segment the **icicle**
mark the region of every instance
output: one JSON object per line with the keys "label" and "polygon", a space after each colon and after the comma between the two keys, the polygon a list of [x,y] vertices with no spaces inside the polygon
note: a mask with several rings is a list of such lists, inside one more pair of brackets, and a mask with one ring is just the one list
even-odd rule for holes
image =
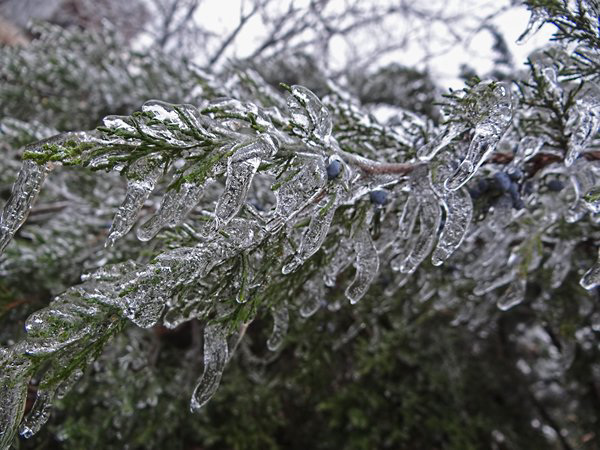
{"label": "icicle", "polygon": [[555,245],[553,252],[550,258],[546,261],[545,266],[552,269],[550,285],[553,290],[561,286],[571,268],[571,262],[573,249],[575,248],[576,242],[572,241],[559,240]]}
{"label": "icicle", "polygon": [[321,102],[319,98],[310,90],[302,86],[295,85],[291,87],[291,96],[288,97],[288,105],[293,121],[311,133],[319,140],[324,143],[328,143],[332,130],[332,120],[328,110]]}
{"label": "icicle", "polygon": [[293,257],[291,261],[282,267],[282,274],[288,274],[295,270],[309,258],[317,252],[325,240],[335,213],[337,206],[337,197],[342,195],[340,191],[339,187],[329,197],[325,197],[317,206],[314,211],[307,229],[303,235],[299,250]]}
{"label": "icicle", "polygon": [[370,234],[366,221],[360,224],[353,236],[354,244],[354,249],[356,253],[356,258],[354,265],[356,269],[356,273],[353,280],[345,291],[345,296],[349,299],[351,304],[355,304],[365,295],[374,279],[376,278],[379,268],[379,257],[377,251]]}
{"label": "icicle", "polygon": [[531,15],[528,23],[525,30],[518,38],[516,42],[518,45],[522,45],[528,42],[531,37],[542,27],[547,19],[547,15],[541,10],[536,8],[531,10]]}
{"label": "icicle", "polygon": [[503,311],[506,311],[523,302],[525,297],[526,287],[527,281],[525,277],[519,277],[514,281],[513,281],[502,295],[497,301],[497,307]]}
{"label": "icicle", "polygon": [[419,218],[419,232],[416,236],[412,235],[407,245],[411,247],[411,251],[401,264],[400,269],[401,273],[413,273],[430,252],[435,242],[441,219],[441,211],[436,198],[430,195],[420,199]]}
{"label": "icicle", "polygon": [[48,173],[51,168],[51,164],[40,165],[30,159],[23,162],[17,178],[13,186],[11,194],[4,208],[0,217],[0,255],[11,240],[15,233],[22,225],[25,221],[39,193]]}
{"label": "icicle", "polygon": [[512,282],[516,276],[516,272],[513,270],[511,270],[484,282],[481,282],[474,288],[473,293],[479,296],[486,294],[499,287]]}
{"label": "icicle", "polygon": [[156,184],[162,173],[163,169],[160,156],[146,156],[139,159],[132,164],[127,173],[128,181],[126,196],[114,218],[106,244],[106,246],[111,246],[131,229],[137,218],[137,216],[144,203],[154,189]]}
{"label": "icicle", "polygon": [[239,288],[236,297],[236,301],[241,304],[246,303],[249,298],[250,269],[249,258],[247,253],[243,252],[240,256],[241,265],[240,274],[240,279]]}
{"label": "icicle", "polygon": [[324,285],[320,282],[320,278],[316,279],[318,280],[312,279],[307,280],[304,285],[304,292],[299,310],[301,317],[307,318],[316,313],[319,309],[325,296]]}
{"label": "icicle", "polygon": [[273,310],[273,327],[271,335],[267,341],[267,348],[271,351],[276,351],[280,348],[287,333],[289,322],[289,315],[287,303],[283,303]]}
{"label": "icicle", "polygon": [[[513,109],[510,85],[503,82],[497,84],[489,95],[494,96],[489,100],[493,102],[490,106],[488,111],[485,111],[485,117],[475,126],[475,133],[468,150],[467,155],[453,175],[445,181],[445,186],[447,190],[457,190],[469,181],[483,163],[487,157],[495,148],[500,139],[507,129],[512,120],[512,109]],[[482,84],[480,89],[489,89],[489,84]]]}
{"label": "icicle", "polygon": [[221,325],[215,324],[210,324],[205,326],[204,335],[204,368],[203,373],[198,381],[191,400],[191,411],[196,412],[204,406],[212,397],[218,388],[228,357],[227,335],[225,330]]}
{"label": "icicle", "polygon": [[323,270],[325,270],[325,274],[323,278],[325,285],[329,287],[335,287],[337,276],[347,268],[352,262],[350,254],[351,248],[350,242],[346,239],[343,239],[337,247],[333,250],[333,254],[330,260]]}
{"label": "icicle", "polygon": [[581,279],[580,284],[584,289],[590,290],[600,285],[600,247],[598,250],[598,258],[596,262],[584,275]]}
{"label": "icicle", "polygon": [[54,391],[49,391],[39,390],[33,407],[25,419],[23,424],[21,426],[19,432],[24,438],[30,438],[39,431],[48,420],[52,409],[52,404],[54,397]]}
{"label": "icicle", "polygon": [[[570,117],[566,125],[567,129],[572,130],[568,143],[568,150],[564,160],[565,166],[570,167],[598,132],[600,125],[600,110],[598,106],[583,100],[577,100],[575,106],[571,109],[575,112]],[[596,98],[592,100],[598,101]]]}
{"label": "icicle", "polygon": [[158,212],[139,227],[136,234],[139,240],[143,241],[147,241],[153,238],[163,228],[169,226],[178,226],[198,203],[204,191],[204,185],[200,186],[193,183],[184,182],[178,190],[172,189],[167,191],[163,199]]}
{"label": "icicle", "polygon": [[437,244],[432,256],[432,264],[439,267],[460,245],[465,237],[472,218],[473,208],[471,197],[464,189],[457,191],[449,191],[445,196],[443,200],[443,205],[446,212],[446,220]]}
{"label": "icicle", "polygon": [[417,199],[417,196],[413,194],[408,197],[406,202],[404,206],[402,214],[399,220],[399,234],[402,239],[408,239],[411,235],[415,226],[419,211],[419,203]]}
{"label": "icicle", "polygon": [[437,153],[448,145],[449,145],[452,140],[461,134],[466,131],[466,127],[462,125],[454,123],[450,123],[442,132],[437,135],[429,142],[421,147],[417,152],[417,157],[422,161],[428,161],[434,158]]}
{"label": "icicle", "polygon": [[230,221],[239,211],[246,199],[253,178],[262,159],[273,155],[276,151],[275,144],[271,138],[263,135],[256,140],[248,144],[243,145],[237,149],[235,153],[229,158],[227,166],[227,175],[225,189],[218,202],[215,211],[215,215],[217,226],[222,226]]}
{"label": "icicle", "polygon": [[323,159],[319,158],[304,158],[300,160],[301,167],[299,172],[288,181],[283,182],[279,188],[275,190],[275,196],[277,201],[275,215],[274,219],[269,224],[270,229],[277,227],[281,221],[289,221],[306,206],[312,202],[325,186],[327,181],[327,173]]}

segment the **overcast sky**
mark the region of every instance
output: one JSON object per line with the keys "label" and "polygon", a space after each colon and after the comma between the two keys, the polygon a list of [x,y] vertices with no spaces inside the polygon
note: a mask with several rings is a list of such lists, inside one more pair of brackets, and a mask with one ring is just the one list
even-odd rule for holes
{"label": "overcast sky", "polygon": [[[447,31],[443,24],[428,24],[414,33],[422,36],[431,36],[431,40],[437,39],[432,54],[427,54],[417,38],[409,44],[408,48],[387,55],[381,62],[397,62],[413,67],[425,68],[425,58],[427,67],[443,87],[461,88],[464,84],[458,77],[460,66],[465,63],[484,73],[492,68],[492,55],[490,51],[493,41],[490,33],[485,30],[475,34],[466,35],[461,46],[443,45]],[[529,53],[547,42],[552,30],[551,26],[546,26],[525,45],[517,45],[515,41],[525,28],[529,19],[529,12],[523,7],[513,7],[505,11],[491,21],[504,36],[517,64],[524,62]],[[238,24],[241,0],[205,0],[199,9],[196,17],[208,28],[217,33],[224,35]],[[442,4],[446,13],[464,14],[473,16],[471,24],[474,28],[480,21],[475,17],[483,17],[511,3],[505,0],[444,0]],[[247,56],[264,36],[264,26],[257,15],[247,23],[235,42],[235,54],[229,52],[228,57],[236,56],[241,57]],[[332,41],[332,69],[343,62],[350,50],[341,39]],[[368,49],[370,41],[378,36],[367,34],[362,44]],[[399,30],[413,26],[413,23],[391,24]],[[344,0],[334,0],[334,7],[343,8]],[[379,3],[394,0],[364,0]],[[309,0],[295,0],[300,4]],[[279,4],[283,5],[288,3],[282,0]],[[433,0],[431,4],[437,3]]]}

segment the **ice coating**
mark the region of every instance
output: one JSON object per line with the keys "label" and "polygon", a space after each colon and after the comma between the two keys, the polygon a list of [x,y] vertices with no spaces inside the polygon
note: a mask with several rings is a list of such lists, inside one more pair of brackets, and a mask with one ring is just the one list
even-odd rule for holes
{"label": "ice coating", "polygon": [[[404,258],[400,261],[396,257],[396,263],[392,262],[403,273],[413,273],[430,252],[435,242],[441,219],[441,210],[436,195],[431,187],[430,178],[430,172],[428,167],[420,167],[411,173],[411,195],[416,197],[418,204],[417,211],[419,224],[418,233],[411,232],[406,238],[406,242],[404,246],[407,250]],[[404,218],[403,223],[413,223],[413,220]],[[410,225],[408,229],[413,229],[414,225]]]}
{"label": "ice coating", "polygon": [[[494,149],[512,121],[513,100],[509,83],[502,82],[497,84],[487,94],[491,103],[483,118],[476,124],[473,138],[469,146],[466,156],[454,174],[444,182],[447,190],[457,190],[469,181],[488,156]],[[482,83],[480,89],[486,89],[491,85]]]}
{"label": "ice coating", "polygon": [[40,165],[35,162],[27,159],[23,163],[16,180],[12,188],[11,194],[2,211],[0,218],[0,255],[12,239],[17,230],[23,225],[42,187],[51,166],[48,164]]}
{"label": "ice coating", "polygon": [[197,383],[192,396],[191,403],[191,411],[196,412],[202,408],[212,397],[218,388],[226,364],[228,359],[228,353],[227,334],[225,329],[219,324],[209,324],[205,326],[204,335],[204,366],[203,373]]}
{"label": "ice coating", "polygon": [[9,449],[16,434],[24,411],[24,407],[27,397],[28,385],[26,376],[31,366],[31,362],[27,359],[21,357],[10,351],[0,355],[0,366],[2,369],[0,372],[0,393],[2,393],[2,402],[0,405],[0,448],[5,449]]}
{"label": "ice coating", "polygon": [[237,214],[245,201],[253,178],[262,159],[271,156],[276,152],[276,147],[272,139],[268,137],[262,136],[256,140],[238,147],[233,155],[229,158],[227,166],[227,177],[224,191],[217,204],[215,211],[215,216],[218,227],[226,224]]}
{"label": "ice coating", "polygon": [[325,240],[336,210],[336,200],[341,194],[339,187],[329,196],[324,198],[317,206],[311,216],[310,222],[302,238],[299,249],[290,262],[283,266],[282,271],[283,274],[288,274],[295,270],[314,254],[317,252]]}
{"label": "ice coating", "polygon": [[44,424],[48,421],[52,408],[52,404],[54,397],[54,392],[48,392],[43,390],[39,390],[34,404],[31,410],[25,418],[23,423],[20,427],[19,432],[24,438],[30,438],[39,431]]}
{"label": "ice coating", "polygon": [[335,248],[329,262],[325,267],[325,273],[323,277],[323,280],[326,286],[331,287],[335,287],[337,276],[352,264],[351,254],[351,242],[347,239],[343,239],[338,247]]}
{"label": "ice coating", "polygon": [[443,202],[443,206],[446,212],[446,221],[443,227],[442,231],[432,255],[432,264],[439,267],[461,244],[467,233],[471,220],[473,212],[473,206],[471,196],[464,190],[450,191],[445,196]]}
{"label": "ice coating", "polygon": [[548,260],[546,261],[545,266],[552,270],[550,285],[553,289],[560,287],[571,269],[571,259],[564,256],[571,254],[575,246],[575,241],[561,240],[555,244],[553,252]]}
{"label": "ice coating", "polygon": [[287,303],[283,303],[272,310],[273,326],[271,334],[267,341],[267,348],[271,351],[276,351],[280,348],[287,333],[289,322],[289,313]]}
{"label": "ice coating", "polygon": [[321,102],[319,98],[310,90],[302,86],[296,85],[291,87],[291,94],[288,98],[288,108],[295,123],[303,127],[321,142],[327,143],[331,134],[332,128],[332,120],[328,110]]}
{"label": "ice coating", "polygon": [[194,183],[184,182],[178,189],[169,189],[163,198],[159,209],[157,213],[141,225],[137,230],[136,234],[138,238],[143,241],[147,241],[155,237],[161,229],[170,226],[175,226],[179,225],[197,204],[202,196],[204,189],[204,185],[198,185]]}
{"label": "ice coating", "polygon": [[279,225],[281,221],[287,221],[291,219],[307,205],[314,200],[326,183],[327,179],[327,174],[323,158],[305,157],[307,158],[298,158],[300,167],[295,175],[288,180],[283,176],[285,179],[275,192],[276,202],[277,200],[275,216],[270,225],[270,229]]}
{"label": "ice coating", "polygon": [[299,310],[301,316],[305,318],[310,317],[318,311],[325,297],[325,287],[319,278],[308,280],[304,285],[304,289]]}
{"label": "ice coating", "polygon": [[597,134],[600,126],[600,98],[591,97],[591,99],[577,100],[572,113],[567,124],[568,128],[573,130],[570,135],[568,142],[568,150],[564,162],[567,167],[571,166],[591,141],[593,137]]}
{"label": "ice coating", "polygon": [[438,152],[450,144],[450,142],[461,134],[466,131],[466,126],[459,124],[449,123],[444,130],[437,135],[429,142],[421,147],[417,152],[417,157],[422,161],[428,161],[434,158]]}
{"label": "ice coating", "polygon": [[354,234],[354,248],[356,255],[356,259],[354,263],[356,270],[354,278],[345,291],[345,296],[349,299],[351,304],[355,304],[365,295],[378,273],[379,267],[379,257],[377,251],[366,223],[362,223],[358,227]]}
{"label": "ice coating", "polygon": [[127,189],[125,198],[114,218],[107,240],[107,246],[113,245],[115,241],[125,235],[133,226],[138,215],[146,200],[154,189],[157,182],[162,174],[163,168],[160,157],[147,156],[139,159],[132,164],[127,173],[128,181]]}

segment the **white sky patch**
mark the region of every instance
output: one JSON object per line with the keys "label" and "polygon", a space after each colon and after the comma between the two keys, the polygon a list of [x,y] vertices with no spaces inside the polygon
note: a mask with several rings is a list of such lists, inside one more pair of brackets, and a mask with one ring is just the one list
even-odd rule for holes
{"label": "white sky patch", "polygon": [[[485,74],[493,68],[492,35],[485,29],[465,37],[459,45],[449,42],[448,28],[441,22],[422,23],[416,28],[414,18],[405,21],[386,25],[391,29],[379,36],[371,29],[357,34],[356,42],[351,45],[344,38],[334,36],[330,41],[328,67],[333,70],[344,67],[355,54],[357,50],[366,53],[386,39],[407,39],[407,45],[403,49],[391,52],[378,60],[378,65],[396,62],[406,66],[429,70],[435,80],[444,88],[460,88],[465,85],[459,78],[460,67],[465,64],[473,68],[480,74]],[[546,44],[553,31],[553,26],[546,25],[523,46],[514,43],[525,29],[529,18],[529,13],[525,7],[511,7],[490,21],[504,37],[518,68],[533,50]],[[205,0],[197,12],[196,18],[203,26],[223,39],[239,24],[242,0]],[[470,0],[449,0],[441,3],[433,1],[430,11],[454,15],[473,15],[473,19],[466,19],[466,25],[475,29],[480,18],[509,5],[508,1]],[[232,48],[224,55],[228,58],[242,58],[250,56],[267,37],[265,25],[261,17],[256,15],[247,22],[235,40]],[[289,5],[288,1],[282,0],[274,3],[273,14],[282,13]],[[329,7],[342,11],[345,6],[345,0],[333,0]],[[391,0],[370,0],[368,5],[389,4]],[[310,0],[296,0],[295,6],[306,6]],[[429,45],[429,52],[422,44],[424,39],[436,45]],[[427,6],[418,5],[426,11]]]}

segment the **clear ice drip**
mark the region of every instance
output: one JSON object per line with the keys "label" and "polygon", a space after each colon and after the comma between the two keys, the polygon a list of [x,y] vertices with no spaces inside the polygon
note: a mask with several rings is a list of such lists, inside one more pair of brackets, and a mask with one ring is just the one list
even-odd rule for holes
{"label": "clear ice drip", "polygon": [[356,255],[356,259],[354,263],[356,270],[354,278],[345,291],[345,296],[349,299],[351,304],[355,304],[365,295],[378,273],[379,267],[379,258],[377,250],[374,244],[366,220],[358,226],[353,236],[354,248]]}
{"label": "clear ice drip", "polygon": [[[491,103],[485,112],[485,116],[475,125],[475,133],[467,152],[466,156],[454,174],[444,182],[447,190],[457,190],[469,181],[488,156],[495,148],[502,136],[508,128],[512,120],[513,103],[510,85],[502,81],[496,85],[491,92],[486,92]],[[482,83],[473,89],[483,90],[489,89],[489,83]]]}
{"label": "clear ice drip", "polygon": [[351,265],[352,261],[350,253],[351,251],[351,242],[347,239],[343,239],[337,247],[333,250],[333,254],[327,265],[324,267],[325,273],[322,279],[327,287],[335,287],[338,275]]}
{"label": "clear ice drip", "polygon": [[507,289],[497,301],[497,307],[503,311],[506,311],[523,302],[525,298],[525,296],[527,281],[525,277],[518,276],[516,280],[512,281]]}
{"label": "clear ice drip", "polygon": [[302,86],[295,85],[291,87],[291,94],[288,98],[288,107],[294,122],[299,125],[323,143],[327,143],[330,137],[332,130],[332,120],[328,110],[321,102],[319,98],[310,90]]}
{"label": "clear ice drip", "polygon": [[237,214],[245,201],[253,178],[260,164],[262,159],[272,156],[277,150],[274,141],[268,136],[263,135],[251,142],[238,147],[234,154],[228,159],[225,189],[218,202],[215,211],[215,216],[218,227],[226,224]]}
{"label": "clear ice drip", "polygon": [[138,215],[146,200],[154,189],[156,184],[162,173],[163,169],[160,157],[151,156],[147,156],[139,159],[132,164],[127,173],[128,182],[126,194],[125,198],[114,218],[107,241],[107,246],[113,245],[115,241],[125,235],[132,228]]}
{"label": "clear ice drip", "polygon": [[228,353],[227,334],[225,328],[218,324],[209,324],[205,326],[204,335],[204,368],[203,373],[198,381],[191,400],[191,411],[195,412],[201,409],[212,397],[218,389],[223,372],[228,359]]}
{"label": "clear ice drip", "polygon": [[580,281],[580,285],[584,288],[588,290],[592,289],[600,285],[600,247],[598,250],[598,256],[597,260],[593,266],[584,274]]}
{"label": "clear ice drip", "polygon": [[273,327],[272,332],[267,341],[267,348],[271,351],[276,351],[280,348],[287,333],[289,322],[289,313],[287,303],[283,303],[272,310],[273,321]]}
{"label": "clear ice drip", "polygon": [[570,113],[569,119],[566,125],[568,129],[572,130],[568,142],[568,150],[564,161],[566,166],[570,167],[578,157],[583,150],[588,146],[594,136],[598,133],[600,125],[600,98],[592,97],[592,99],[577,100]]}
{"label": "clear ice drip", "polygon": [[544,265],[551,270],[551,276],[550,285],[553,290],[561,286],[563,282],[566,278],[571,268],[571,261],[573,249],[574,249],[577,241],[570,241],[560,239],[555,245],[553,252]]}
{"label": "clear ice drip", "polygon": [[288,274],[294,271],[308,259],[318,251],[325,240],[332,222],[337,206],[337,200],[341,195],[341,186],[339,183],[331,194],[325,197],[318,203],[311,216],[310,222],[303,236],[297,253],[293,256],[291,261],[282,267],[282,274]]}
{"label": "clear ice drip", "polygon": [[321,306],[325,297],[325,286],[321,281],[319,276],[316,279],[312,278],[308,280],[304,283],[304,291],[301,298],[301,302],[299,310],[301,317],[308,318],[317,312]]}
{"label": "clear ice drip", "polygon": [[[327,176],[325,165],[323,160],[320,156],[316,158],[312,157],[303,158],[298,160],[301,166],[299,172],[290,179],[283,182],[275,192],[276,202],[276,207],[275,216],[269,226],[271,229],[277,226],[283,221],[289,221],[305,207],[312,202],[326,184]],[[283,178],[287,175],[283,173]]]}
{"label": "clear ice drip", "polygon": [[4,208],[0,217],[0,254],[2,253],[16,232],[22,225],[25,221],[40,191],[50,169],[50,164],[40,165],[30,159],[23,162],[17,178],[13,186],[11,194]]}
{"label": "clear ice drip", "polygon": [[456,191],[448,191],[444,197],[442,204],[446,212],[446,220],[436,246],[433,252],[432,259],[433,265],[438,266],[442,264],[461,244],[467,233],[471,220],[473,212],[473,205],[470,194],[463,189]]}
{"label": "clear ice drip", "polygon": [[[431,186],[429,168],[424,166],[414,170],[411,176],[411,196],[417,196],[418,206],[417,210],[419,225],[418,233],[411,233],[406,242],[404,247],[410,249],[399,265],[399,270],[403,273],[413,273],[430,252],[435,242],[441,219],[441,210],[436,196]],[[410,223],[414,220],[404,217],[403,223]]]}
{"label": "clear ice drip", "polygon": [[147,241],[155,237],[162,228],[180,225],[185,218],[198,203],[204,191],[204,186],[188,182],[184,182],[178,190],[174,189],[168,190],[163,198],[159,209],[157,213],[141,225],[137,230],[136,234],[139,240],[143,241]]}

